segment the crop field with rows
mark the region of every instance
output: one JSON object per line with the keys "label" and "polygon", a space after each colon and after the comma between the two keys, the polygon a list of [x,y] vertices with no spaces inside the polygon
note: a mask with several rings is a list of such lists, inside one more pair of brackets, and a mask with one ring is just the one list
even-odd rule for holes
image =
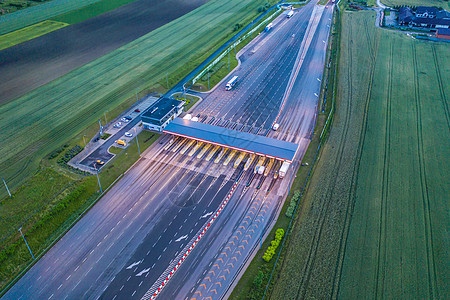
{"label": "crop field with rows", "polygon": [[401,298],[412,299],[449,299],[449,243],[448,192],[450,188],[450,130],[448,100],[450,93],[450,44],[414,40],[402,33],[374,28],[375,12],[361,12],[347,12],[343,13],[336,111],[329,137],[301,205],[300,211],[291,238],[283,266],[271,297],[273,299],[321,299],[328,298],[355,299]]}
{"label": "crop field with rows", "polygon": [[82,130],[95,122],[106,111],[110,111],[128,98],[133,96],[137,88],[157,86],[159,81],[165,78],[166,74],[178,74],[170,78],[173,83],[178,81],[223,42],[224,38],[231,37],[235,23],[245,23],[258,14],[257,8],[265,1],[239,0],[225,1],[212,1],[164,26],[136,40],[27,94],[20,98],[0,106],[0,133],[3,145],[0,149],[0,162],[3,170],[2,174],[12,187],[16,187],[34,172],[39,164],[40,159],[73,137]]}

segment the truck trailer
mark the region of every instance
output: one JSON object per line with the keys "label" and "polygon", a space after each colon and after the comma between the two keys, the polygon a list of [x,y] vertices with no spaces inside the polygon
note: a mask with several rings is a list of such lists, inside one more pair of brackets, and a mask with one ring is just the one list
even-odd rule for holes
{"label": "truck trailer", "polygon": [[238,79],[238,76],[233,76],[231,80],[226,84],[226,90],[231,90],[236,83]]}
{"label": "truck trailer", "polygon": [[269,23],[265,28],[264,32],[265,31],[267,32],[270,31],[271,28],[273,28],[273,23]]}
{"label": "truck trailer", "polygon": [[283,163],[279,170],[279,176],[280,178],[284,178],[287,172],[290,165],[291,164],[287,162],[283,162]]}

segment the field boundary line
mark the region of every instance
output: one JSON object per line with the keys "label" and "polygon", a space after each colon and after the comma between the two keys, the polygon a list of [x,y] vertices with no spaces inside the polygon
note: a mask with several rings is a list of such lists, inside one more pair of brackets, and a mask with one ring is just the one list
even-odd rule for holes
{"label": "field boundary line", "polygon": [[[364,146],[367,129],[367,117],[371,98],[375,67],[377,55],[372,57],[372,67],[369,74],[369,84],[367,90],[363,116],[363,121],[361,127],[358,148],[356,159],[352,175],[348,204],[345,216],[344,227],[341,236],[338,255],[338,259],[333,280],[331,298],[333,299],[337,299],[340,291],[340,280],[342,275],[343,265],[347,244],[346,244],[352,219],[350,216],[353,215],[356,189],[358,184],[358,177],[362,154]],[[375,44],[375,48],[377,48],[379,44]]]}
{"label": "field boundary line", "polygon": [[439,64],[437,59],[436,48],[434,44],[431,45],[436,72],[439,88],[439,89],[441,96],[441,100],[443,105],[444,111],[445,117],[446,115],[447,125],[449,129],[450,127],[449,114],[449,110],[445,93],[443,86],[442,78],[440,69]]}
{"label": "field boundary line", "polygon": [[412,52],[414,70],[415,92],[416,115],[417,127],[416,126],[417,134],[417,146],[419,165],[419,175],[421,184],[421,188],[423,207],[424,229],[426,253],[427,253],[427,260],[428,280],[430,297],[433,299],[439,299],[438,285],[436,281],[436,270],[434,258],[433,244],[431,222],[430,202],[429,200],[427,180],[423,149],[423,141],[422,124],[420,100],[420,89],[418,73],[418,69],[415,42],[412,45]]}

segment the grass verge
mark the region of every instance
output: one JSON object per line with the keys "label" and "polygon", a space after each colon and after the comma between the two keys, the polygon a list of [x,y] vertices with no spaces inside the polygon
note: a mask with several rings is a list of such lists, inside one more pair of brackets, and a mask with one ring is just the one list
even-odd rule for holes
{"label": "grass verge", "polygon": [[[43,255],[49,246],[53,244],[60,235],[67,231],[73,224],[100,196],[96,176],[80,177],[69,177],[60,173],[49,167],[43,167],[40,171],[24,186],[13,194],[13,198],[5,198],[0,202],[1,230],[2,245],[0,249],[0,289],[2,290],[31,263],[32,259],[17,229],[21,227],[33,252],[36,257]],[[101,170],[100,179],[103,188],[108,187],[139,159],[139,155],[134,138],[128,148],[118,152],[116,156]],[[138,136],[141,151],[145,151],[160,135],[155,133],[143,131]],[[57,160],[59,156],[64,155],[64,151],[59,155],[51,160]],[[29,198],[39,200],[30,202]]]}
{"label": "grass verge", "polygon": [[177,93],[172,96],[176,99],[181,100],[182,100],[186,102],[185,104],[184,111],[186,111],[186,112],[197,103],[199,99],[201,98],[196,96],[188,94]]}

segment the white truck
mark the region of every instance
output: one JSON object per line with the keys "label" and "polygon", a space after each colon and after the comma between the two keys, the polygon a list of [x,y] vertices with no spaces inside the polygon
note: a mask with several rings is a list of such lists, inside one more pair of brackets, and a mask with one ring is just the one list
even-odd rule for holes
{"label": "white truck", "polygon": [[266,32],[270,31],[271,28],[273,28],[273,23],[269,23],[265,28],[264,32],[265,31]]}
{"label": "white truck", "polygon": [[260,166],[258,169],[258,174],[261,175],[264,173],[265,167],[264,166]]}
{"label": "white truck", "polygon": [[284,178],[287,172],[290,165],[291,164],[287,162],[283,162],[283,163],[279,170],[279,176],[280,178]]}
{"label": "white truck", "polygon": [[273,125],[272,129],[275,131],[277,131],[278,127],[279,129],[279,124],[277,123]]}
{"label": "white truck", "polygon": [[294,14],[294,13],[291,9],[291,11],[289,11],[288,15],[287,13],[287,18],[291,18]]}
{"label": "white truck", "polygon": [[231,90],[236,83],[238,79],[238,76],[233,76],[231,80],[226,84],[226,90]]}

